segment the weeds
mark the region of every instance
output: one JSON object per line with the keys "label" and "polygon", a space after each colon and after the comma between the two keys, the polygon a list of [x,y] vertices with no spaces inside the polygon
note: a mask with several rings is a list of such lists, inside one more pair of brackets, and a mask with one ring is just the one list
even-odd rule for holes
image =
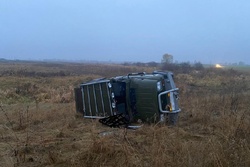
{"label": "weeds", "polygon": [[[6,66],[1,70],[0,85],[0,102],[5,105],[0,105],[0,134],[0,166],[118,166],[155,166],[159,167],[164,166],[208,166],[250,166],[250,125],[249,100],[250,96],[249,89],[250,76],[246,73],[244,77],[240,77],[239,73],[234,71],[221,71],[210,69],[199,69],[200,72],[191,72],[184,74],[179,74],[175,77],[177,81],[176,85],[180,88],[180,106],[182,110],[177,126],[171,127],[160,125],[143,125],[139,130],[112,129],[101,125],[97,120],[88,120],[75,113],[73,94],[73,87],[84,81],[100,77],[123,75],[128,72],[143,71],[151,71],[151,67],[140,67],[111,65],[53,64],[35,64],[21,65],[18,73],[15,65],[10,69]],[[33,70],[43,72],[44,76],[31,73]],[[61,78],[53,74],[63,71],[65,75],[61,72]],[[102,69],[107,67],[108,74]],[[5,71],[11,70],[11,76]]]}

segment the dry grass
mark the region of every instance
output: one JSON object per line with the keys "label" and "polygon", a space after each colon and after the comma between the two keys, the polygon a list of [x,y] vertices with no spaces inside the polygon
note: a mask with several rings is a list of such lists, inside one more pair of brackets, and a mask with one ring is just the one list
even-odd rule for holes
{"label": "dry grass", "polygon": [[[0,166],[97,166],[193,166],[250,166],[250,124],[249,101],[250,97],[249,88],[250,75],[245,74],[243,79],[227,73],[218,76],[215,72],[204,75],[188,74],[176,76],[177,84],[181,89],[180,105],[183,111],[181,111],[178,126],[170,127],[162,125],[143,125],[139,130],[114,129],[103,126],[96,120],[83,119],[80,115],[75,113],[72,90],[75,85],[79,84],[81,80],[86,80],[101,75],[90,73],[88,75],[56,77],[42,77],[4,76],[0,77],[1,85],[0,91],[1,95],[0,122]],[[12,87],[14,86],[26,91],[17,93]],[[64,95],[69,95],[68,100],[61,100]],[[41,94],[46,94],[47,98],[38,98]],[[11,92],[15,98],[10,99]]]}

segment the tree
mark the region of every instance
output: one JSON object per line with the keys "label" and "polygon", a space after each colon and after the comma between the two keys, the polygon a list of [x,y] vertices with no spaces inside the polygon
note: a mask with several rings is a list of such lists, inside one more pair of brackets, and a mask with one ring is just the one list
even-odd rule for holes
{"label": "tree", "polygon": [[173,62],[173,56],[169,54],[168,55],[167,53],[163,55],[162,58],[161,63],[163,63],[172,64]]}

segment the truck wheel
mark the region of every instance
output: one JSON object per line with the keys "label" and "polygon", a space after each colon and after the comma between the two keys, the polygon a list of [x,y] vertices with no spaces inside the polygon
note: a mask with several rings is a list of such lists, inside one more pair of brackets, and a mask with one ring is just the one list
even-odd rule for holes
{"label": "truck wheel", "polygon": [[168,114],[168,124],[171,125],[176,125],[178,120],[178,112],[176,113],[172,113]]}

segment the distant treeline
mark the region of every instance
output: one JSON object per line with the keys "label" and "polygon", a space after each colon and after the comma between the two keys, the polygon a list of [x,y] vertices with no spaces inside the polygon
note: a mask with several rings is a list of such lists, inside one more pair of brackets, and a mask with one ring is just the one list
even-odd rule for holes
{"label": "distant treeline", "polygon": [[204,68],[203,64],[199,62],[192,64],[188,63],[190,62],[178,63],[163,63],[151,62],[145,63],[138,62],[134,63],[123,63],[123,65],[127,66],[131,66],[148,67],[154,67],[160,69],[164,71],[171,71],[181,73],[188,73],[194,70],[198,70],[199,71],[204,70]]}
{"label": "distant treeline", "polygon": [[[194,72],[205,72],[210,69],[219,70],[219,69],[209,68],[201,63],[199,62],[192,64],[188,62],[180,63],[165,63],[149,62],[145,63],[139,62],[133,63],[135,62],[128,62],[119,64],[85,63],[75,63],[57,62],[59,63],[53,62],[15,62],[9,63],[1,62],[0,65],[1,66],[0,71],[0,76],[13,76],[36,77],[58,77],[69,76],[90,75],[88,74],[99,75],[105,77],[111,77],[119,75],[125,75],[129,73],[138,72],[152,72],[152,70],[172,71],[176,74],[182,73],[186,74]],[[227,70],[220,69],[221,71],[225,71]]]}

